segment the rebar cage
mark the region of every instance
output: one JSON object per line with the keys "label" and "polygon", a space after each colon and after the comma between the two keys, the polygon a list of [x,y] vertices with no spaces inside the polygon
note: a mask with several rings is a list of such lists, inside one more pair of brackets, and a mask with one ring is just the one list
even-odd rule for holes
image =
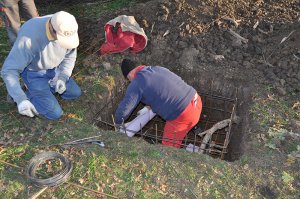
{"label": "rebar cage", "polygon": [[[203,107],[200,119],[198,123],[186,136],[181,145],[181,148],[187,148],[187,146],[192,146],[193,151],[197,152],[197,148],[199,149],[203,139],[203,135],[199,136],[199,134],[209,129],[218,122],[227,119],[231,119],[228,127],[218,130],[214,133],[209,141],[205,146],[204,153],[208,154],[213,157],[223,159],[228,152],[227,148],[230,141],[232,125],[232,120],[234,115],[237,102],[237,99],[216,95],[212,92],[206,93],[201,93],[199,90],[199,94],[201,98]],[[117,108],[119,103],[122,99],[126,90],[126,83],[121,81],[113,91],[110,99],[108,99],[104,106],[102,106],[94,117],[94,123],[100,128],[106,130],[114,130],[114,120],[113,116]],[[135,134],[136,137],[140,137],[152,144],[158,144],[162,142],[162,138],[165,122],[161,117],[155,116],[152,120],[147,123],[141,130]],[[130,121],[136,117],[137,111],[143,108],[143,104],[139,104],[127,121]]]}

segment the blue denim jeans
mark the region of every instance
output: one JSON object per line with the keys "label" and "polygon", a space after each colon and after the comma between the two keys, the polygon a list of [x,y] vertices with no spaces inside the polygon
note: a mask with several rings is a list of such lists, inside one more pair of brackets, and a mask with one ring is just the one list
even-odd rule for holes
{"label": "blue denim jeans", "polygon": [[[26,94],[28,98],[35,107],[39,114],[49,119],[57,120],[62,116],[63,112],[55,96],[54,95],[55,91],[55,87],[51,87],[48,82],[55,76],[55,69],[44,70],[38,71],[31,71],[26,68],[21,74],[21,76],[27,88]],[[60,96],[66,100],[70,100],[78,98],[81,94],[81,90],[74,80],[74,79],[70,78],[66,83],[66,91]]]}

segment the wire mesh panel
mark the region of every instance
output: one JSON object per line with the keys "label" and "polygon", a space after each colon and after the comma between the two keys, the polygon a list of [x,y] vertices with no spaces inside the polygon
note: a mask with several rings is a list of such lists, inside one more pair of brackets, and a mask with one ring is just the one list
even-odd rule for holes
{"label": "wire mesh panel", "polygon": [[[205,153],[217,158],[224,159],[224,156],[227,152],[227,147],[229,143],[231,134],[232,117],[234,113],[236,103],[236,99],[233,99],[222,96],[214,95],[211,93],[204,93],[198,92],[201,97],[203,107],[200,119],[198,123],[186,136],[181,145],[182,148],[186,148],[189,146],[193,146],[192,151],[198,151],[202,143],[204,134],[202,135],[203,132],[213,127],[218,122],[227,119],[231,119],[228,127],[216,131],[212,136],[208,143],[205,144],[204,153]],[[112,98],[108,100],[106,104],[99,110],[98,115],[95,116],[95,121],[96,125],[105,130],[114,130],[114,121],[113,116],[120,102],[124,96],[126,87],[124,82],[113,93]],[[150,143],[155,144],[162,142],[164,127],[166,122],[160,116],[156,116],[144,126],[141,131],[136,133],[135,136],[141,137]],[[137,111],[144,107],[140,103],[125,123],[134,119],[137,115]]]}

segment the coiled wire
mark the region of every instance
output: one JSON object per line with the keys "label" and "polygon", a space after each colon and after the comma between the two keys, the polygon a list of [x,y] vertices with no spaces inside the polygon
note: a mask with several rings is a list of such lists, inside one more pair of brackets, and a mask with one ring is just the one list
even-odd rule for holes
{"label": "coiled wire", "polygon": [[[44,186],[50,187],[54,187],[66,182],[71,173],[73,167],[71,161],[62,155],[58,153],[54,152],[42,152],[33,157],[30,161],[27,169],[26,174],[28,177],[30,182],[35,185],[39,187],[46,187]],[[63,164],[63,169],[57,174],[51,177],[46,179],[38,178],[36,175],[36,171],[39,166],[47,160],[56,160],[59,159]]]}

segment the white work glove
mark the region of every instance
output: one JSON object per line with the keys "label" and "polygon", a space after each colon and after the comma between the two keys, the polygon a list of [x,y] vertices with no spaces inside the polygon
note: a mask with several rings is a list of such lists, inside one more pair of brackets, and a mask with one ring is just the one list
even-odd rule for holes
{"label": "white work glove", "polygon": [[30,117],[34,117],[34,115],[38,115],[38,113],[33,104],[28,100],[26,100],[22,101],[19,105],[18,103],[18,112],[22,115],[28,116]]}
{"label": "white work glove", "polygon": [[138,115],[142,115],[146,113],[150,110],[150,107],[149,106],[145,106],[145,107],[138,111],[137,114]]}
{"label": "white work glove", "polygon": [[60,79],[58,79],[56,83],[55,90],[55,92],[58,92],[60,94],[64,93],[66,89],[66,85],[65,81],[64,81]]}

